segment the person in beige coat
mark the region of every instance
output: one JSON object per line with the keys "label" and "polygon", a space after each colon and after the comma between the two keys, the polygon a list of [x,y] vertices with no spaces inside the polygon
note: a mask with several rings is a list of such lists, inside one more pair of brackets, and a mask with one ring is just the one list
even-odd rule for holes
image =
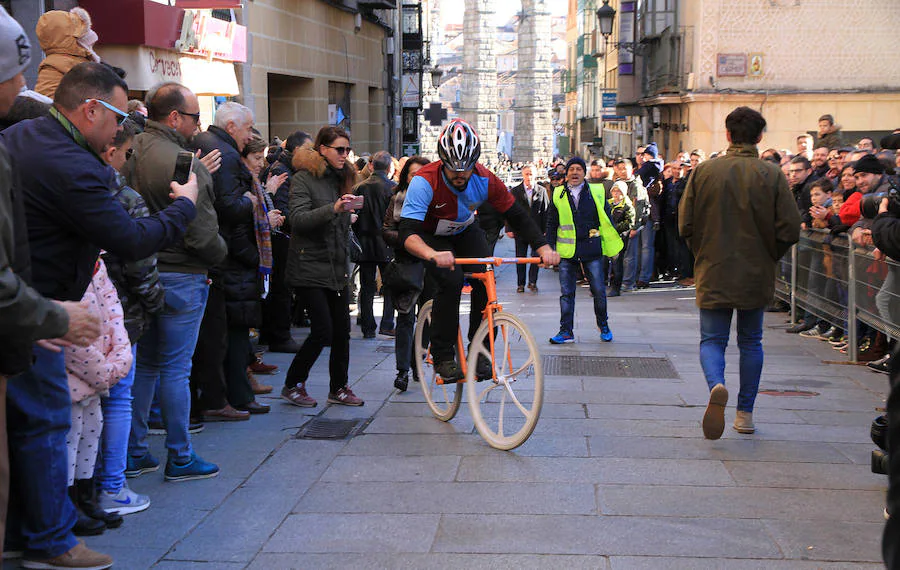
{"label": "person in beige coat", "polygon": [[776,263],[799,238],[800,218],[786,179],[778,166],[759,159],[758,147],[766,123],[761,114],[747,107],[739,107],[726,117],[726,133],[730,145],[725,155],[698,165],[691,176],[679,207],[679,231],[695,255],[696,302],[700,310],[700,360],[710,391],[710,398],[702,423],[704,437],[717,440],[724,431],[724,411],[729,396],[725,386],[725,351],[729,339],[732,316],[737,311],[737,333],[740,352],[740,385],[734,429],[740,433],[754,433],[752,414],[763,365],[762,332],[764,309],[773,301]]}
{"label": "person in beige coat", "polygon": [[39,67],[38,78],[34,91],[53,99],[62,76],[75,66],[84,62],[100,62],[100,58],[92,49],[99,37],[91,28],[92,22],[88,12],[77,6],[70,11],[52,10],[45,13],[39,18],[35,31],[42,50],[47,55]]}

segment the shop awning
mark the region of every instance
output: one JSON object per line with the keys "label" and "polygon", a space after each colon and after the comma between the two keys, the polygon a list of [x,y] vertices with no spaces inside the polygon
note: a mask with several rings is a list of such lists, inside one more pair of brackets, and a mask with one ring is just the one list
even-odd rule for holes
{"label": "shop awning", "polygon": [[173,51],[143,46],[107,46],[97,46],[97,52],[105,62],[122,68],[127,72],[126,81],[132,91],[147,91],[155,85],[167,81],[175,81],[183,84],[198,95],[236,96],[240,94],[233,63],[186,55]]}

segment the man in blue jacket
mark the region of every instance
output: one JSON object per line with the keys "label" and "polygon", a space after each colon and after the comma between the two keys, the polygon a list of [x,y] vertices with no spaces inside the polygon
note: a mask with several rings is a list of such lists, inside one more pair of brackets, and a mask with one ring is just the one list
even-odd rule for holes
{"label": "man in blue jacket", "polygon": [[[101,248],[129,261],[145,258],[180,238],[196,213],[197,186],[194,178],[186,186],[172,184],[173,203],[165,210],[146,218],[132,219],[110,191],[115,172],[98,156],[114,137],[126,115],[127,85],[109,67],[92,62],[77,65],[62,78],[49,116],[19,123],[1,134],[9,153],[18,186],[23,191],[34,286],[43,296],[61,301],[80,301],[88,285]],[[56,567],[84,554],[85,547],[71,533],[77,514],[67,495],[67,457],[66,436],[70,427],[71,405],[63,354],[36,346],[32,368],[9,380],[7,406],[13,492],[18,508],[9,511],[8,549],[25,550],[26,563]],[[105,568],[112,564],[105,563],[90,567]]]}

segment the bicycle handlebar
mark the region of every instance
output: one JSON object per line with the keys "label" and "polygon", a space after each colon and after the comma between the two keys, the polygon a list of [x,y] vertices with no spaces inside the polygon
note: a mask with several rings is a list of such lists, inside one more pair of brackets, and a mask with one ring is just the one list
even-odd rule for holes
{"label": "bicycle handlebar", "polygon": [[538,264],[542,263],[541,257],[513,257],[509,258],[495,257],[486,257],[482,258],[455,258],[455,263],[459,265],[464,265],[487,264],[498,266],[504,264]]}

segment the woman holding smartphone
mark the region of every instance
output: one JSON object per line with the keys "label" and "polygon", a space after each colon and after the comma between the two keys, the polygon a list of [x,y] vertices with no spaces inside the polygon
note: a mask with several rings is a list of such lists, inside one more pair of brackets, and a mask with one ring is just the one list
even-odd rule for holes
{"label": "woman holding smartphone", "polygon": [[328,126],[321,129],[312,145],[305,145],[295,150],[292,161],[296,173],[291,180],[290,215],[291,236],[286,276],[288,285],[296,288],[298,297],[305,299],[309,309],[310,333],[298,351],[287,373],[281,397],[293,405],[301,407],[315,407],[318,403],[306,392],[305,383],[311,369],[324,347],[331,346],[329,364],[330,386],[327,402],[359,407],[365,403],[351,391],[348,384],[350,321],[348,306],[348,291],[347,251],[351,213],[356,205],[352,189],[356,179],[355,168],[346,160],[350,150],[350,136],[343,128]]}

